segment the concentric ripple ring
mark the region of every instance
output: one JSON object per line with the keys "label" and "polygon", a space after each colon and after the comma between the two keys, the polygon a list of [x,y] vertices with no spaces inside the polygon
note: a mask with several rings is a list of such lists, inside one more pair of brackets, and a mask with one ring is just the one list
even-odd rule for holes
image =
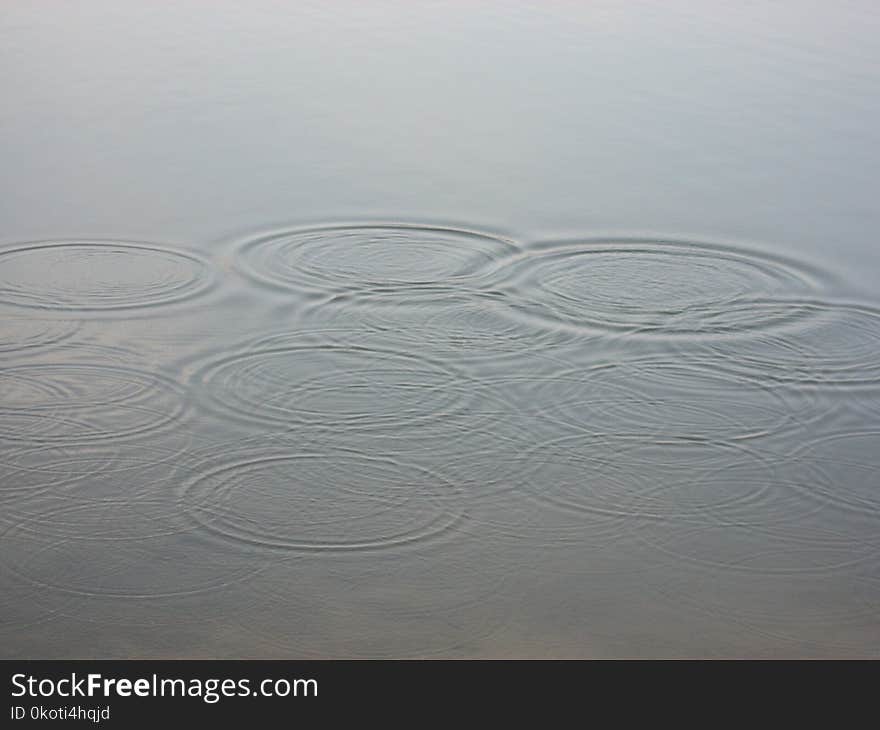
{"label": "concentric ripple ring", "polygon": [[180,302],[202,293],[211,286],[213,278],[209,265],[194,254],[148,243],[108,240],[35,241],[0,251],[0,302],[11,305],[42,309],[70,311],[108,311],[150,307]]}
{"label": "concentric ripple ring", "polygon": [[224,460],[184,484],[181,499],[185,513],[200,527],[231,542],[267,550],[296,551],[345,551],[387,548],[429,539],[455,527],[463,519],[458,488],[436,472],[392,459],[369,456],[356,452],[334,451],[301,452],[278,447]]}
{"label": "concentric ripple ring", "polygon": [[0,413],[7,431],[3,438],[15,441],[68,443],[140,435],[175,422],[185,410],[185,402],[176,383],[163,375],[134,367],[93,362],[27,364],[0,369]]}
{"label": "concentric ripple ring", "polygon": [[467,412],[467,394],[475,395],[480,388],[468,389],[469,377],[445,363],[414,353],[382,346],[384,340],[347,331],[334,338],[323,332],[270,336],[241,351],[203,366],[194,376],[195,388],[202,391],[208,405],[236,418],[266,426],[318,426],[324,428],[344,427],[354,432],[436,423],[453,415]]}
{"label": "concentric ripple ring", "polygon": [[686,438],[699,440],[714,439],[729,441],[745,440],[804,429],[823,416],[823,411],[809,400],[796,398],[757,379],[716,369],[714,361],[706,357],[695,358],[639,357],[609,364],[603,364],[561,372],[537,386],[531,394],[532,407],[540,417],[583,432],[602,433],[623,433]]}
{"label": "concentric ripple ring", "polygon": [[0,354],[5,358],[52,348],[66,341],[75,335],[81,326],[81,322],[71,319],[50,320],[27,317],[2,317],[0,321]]}
{"label": "concentric ripple ring", "polygon": [[613,238],[541,243],[512,256],[498,273],[498,288],[511,295],[517,310],[550,326],[658,337],[727,336],[784,323],[809,315],[809,310],[774,303],[778,297],[813,294],[830,277],[810,266],[773,255],[733,247],[686,241]]}
{"label": "concentric ripple ring", "polygon": [[837,304],[829,302],[802,302],[799,307],[810,310],[811,318],[797,327],[788,327],[772,333],[759,333],[754,337],[734,343],[720,342],[705,342],[703,347],[715,362],[717,368],[770,382],[791,384],[803,387],[842,387],[867,386],[876,388],[880,383],[880,309],[858,304]]}
{"label": "concentric ripple ring", "polygon": [[274,233],[246,242],[239,250],[239,262],[244,272],[259,283],[279,288],[327,293],[358,289],[392,288],[473,283],[488,272],[501,257],[515,254],[519,249],[512,241],[487,233],[447,227],[399,224],[395,223],[325,226]]}

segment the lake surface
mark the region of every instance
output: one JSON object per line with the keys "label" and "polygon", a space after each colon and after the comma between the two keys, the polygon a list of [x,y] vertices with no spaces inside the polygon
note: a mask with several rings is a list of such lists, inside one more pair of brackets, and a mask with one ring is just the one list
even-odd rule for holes
{"label": "lake surface", "polygon": [[880,10],[869,0],[730,4],[685,2],[176,3],[103,2],[6,5],[0,18],[0,151],[0,655],[7,658],[84,657],[880,657],[880,204]]}

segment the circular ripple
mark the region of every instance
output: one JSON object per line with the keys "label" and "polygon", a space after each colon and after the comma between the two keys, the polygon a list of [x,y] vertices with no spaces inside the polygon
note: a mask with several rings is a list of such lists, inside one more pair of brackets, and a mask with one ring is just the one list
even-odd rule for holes
{"label": "circular ripple", "polygon": [[94,311],[125,309],[157,306],[185,300],[205,291],[211,284],[210,269],[206,263],[192,254],[144,243],[131,242],[83,240],[76,241],[28,243],[0,251],[0,301],[13,305],[44,309]]}
{"label": "circular ripple", "polygon": [[800,326],[769,332],[757,333],[752,337],[734,343],[714,342],[708,348],[720,368],[763,380],[807,386],[839,386],[880,385],[880,311],[869,307],[815,302],[794,302],[791,306],[810,311],[811,317]]}
{"label": "circular ripple", "polygon": [[857,510],[855,518],[844,510],[827,508],[841,505],[828,497],[840,487],[824,466],[813,459],[756,450],[751,442],[724,446],[730,452],[726,459],[702,468],[689,467],[687,457],[668,448],[667,458],[678,463],[679,474],[671,479],[656,478],[653,486],[640,497],[648,519],[632,522],[635,537],[650,548],[652,554],[665,554],[679,560],[725,571],[785,575],[800,573],[817,575],[862,564],[880,554],[880,534],[877,511]]}
{"label": "circular ripple", "polygon": [[185,523],[180,518],[180,505],[173,496],[173,489],[186,473],[182,464],[189,447],[189,439],[176,433],[174,444],[135,443],[58,445],[49,443],[35,446],[15,445],[0,451],[0,495],[4,505],[2,521],[20,526],[41,536],[56,536],[60,538],[123,539],[180,532]]}
{"label": "circular ripple", "polygon": [[611,534],[650,526],[652,530],[664,531],[686,527],[735,523],[780,524],[817,513],[822,508],[801,493],[821,476],[806,465],[792,464],[738,443],[624,437],[568,436],[539,445],[508,464],[508,491],[526,490],[544,507],[584,516],[593,529],[602,521]]}
{"label": "circular ripple", "polygon": [[812,441],[794,452],[793,458],[810,463],[827,476],[822,489],[814,492],[814,496],[825,505],[854,512],[864,520],[872,520],[880,529],[880,431],[857,431],[836,434]]}
{"label": "circular ripple", "polygon": [[571,333],[547,330],[528,321],[512,317],[503,299],[490,294],[466,293],[448,291],[430,298],[383,293],[340,297],[329,303],[324,303],[305,312],[304,319],[310,326],[358,327],[373,332],[414,351],[428,353],[447,362],[457,362],[517,358],[534,351],[552,348],[572,340]]}
{"label": "circular ripple", "polygon": [[[733,513],[766,512],[771,490],[782,486],[768,477],[774,470],[752,450],[723,442],[695,442],[667,439],[653,443],[646,439],[596,437],[586,438],[581,436],[563,438],[544,444],[527,455],[522,473],[536,497],[550,505],[567,510],[629,518],[669,521],[720,519],[722,514],[729,518]],[[786,514],[793,508],[790,504],[776,512]]]}
{"label": "circular ripple", "polygon": [[809,312],[773,303],[775,297],[812,292],[817,286],[820,278],[807,267],[761,253],[694,242],[623,239],[606,239],[542,245],[511,258],[504,272],[507,289],[518,299],[517,308],[542,320],[549,325],[654,336],[733,335],[801,318]]}
{"label": "circular ripple", "polygon": [[468,403],[480,390],[467,376],[446,364],[415,353],[383,347],[386,338],[365,336],[361,333],[341,330],[303,334],[274,336],[260,341],[244,351],[208,365],[195,374],[194,380],[210,404],[235,417],[267,426],[308,426],[326,428],[344,428],[357,432],[441,424],[454,416],[467,413]]}
{"label": "circular ripple", "polygon": [[462,519],[459,490],[433,471],[392,460],[345,452],[298,453],[277,449],[248,454],[242,458],[212,467],[184,485],[181,499],[187,514],[201,527],[227,540],[266,549],[290,551],[347,551],[386,548],[427,540],[454,528]]}
{"label": "circular ripple", "polygon": [[708,358],[682,358],[678,359],[640,357],[621,360],[612,364],[568,370],[543,379],[528,394],[524,407],[569,431],[576,429],[583,432],[613,434],[630,433],[653,437],[728,440],[741,440],[782,433],[803,428],[822,414],[809,401],[747,377],[713,369],[714,361]]}
{"label": "circular ripple", "polygon": [[50,320],[25,317],[3,317],[0,321],[0,353],[4,358],[18,353],[29,352],[44,348],[50,348],[67,340],[78,332],[81,323],[74,320]]}
{"label": "circular ripple", "polygon": [[396,224],[386,225],[365,224],[319,227],[273,234],[246,243],[239,252],[244,271],[260,282],[278,287],[324,291],[339,291],[352,288],[409,287],[473,281],[502,256],[514,253],[517,249],[513,242],[487,234],[453,228]]}
{"label": "circular ripple", "polygon": [[[504,442],[487,438],[484,448],[469,453],[459,453],[447,463],[456,480],[469,494],[468,514],[475,534],[500,538],[513,544],[550,549],[573,543],[584,546],[593,541],[604,546],[618,543],[617,538],[627,537],[627,522],[641,513],[633,505],[637,496],[649,490],[655,477],[643,464],[627,463],[625,457],[617,463],[601,459],[600,452],[634,445],[634,441],[591,438],[592,454],[585,437],[555,440],[536,446],[527,433],[524,438]],[[576,491],[581,493],[580,503],[575,507],[578,497],[565,497]]]}
{"label": "circular ripple", "polygon": [[131,367],[109,364],[69,362],[62,364],[35,364],[15,366],[0,370],[0,416],[6,439],[39,442],[69,442],[140,435],[166,425],[178,419],[185,407],[178,385],[163,376]]}
{"label": "circular ripple", "polygon": [[771,502],[764,496],[703,514],[696,512],[692,518],[660,523],[645,521],[638,527],[637,536],[654,555],[662,553],[678,560],[732,573],[753,573],[773,575],[825,575],[875,561],[880,551],[880,533],[875,513],[872,520],[860,515],[854,519],[844,511],[830,511],[821,497],[833,488],[822,471],[808,462],[783,460],[779,468],[751,473],[738,468],[728,468],[700,477],[700,481],[683,483],[656,490],[652,496],[690,494],[701,496],[708,491],[736,494],[753,486],[762,488],[761,495],[780,495]]}

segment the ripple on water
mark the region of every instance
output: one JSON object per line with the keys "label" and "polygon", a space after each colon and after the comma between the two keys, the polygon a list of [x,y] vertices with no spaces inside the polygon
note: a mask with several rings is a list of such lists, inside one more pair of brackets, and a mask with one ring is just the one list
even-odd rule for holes
{"label": "ripple on water", "polygon": [[809,314],[811,310],[773,301],[778,297],[810,294],[820,286],[823,277],[809,267],[756,251],[694,242],[626,239],[588,239],[582,241],[540,244],[511,257],[499,274],[501,289],[510,293],[517,309],[553,327],[560,326],[589,331],[616,332],[654,337],[733,336],[799,319]]}
{"label": "ripple on water", "polygon": [[867,431],[837,433],[814,439],[804,444],[792,454],[792,458],[809,463],[826,476],[820,489],[815,490],[811,495],[828,507],[847,511],[874,522],[880,536],[880,431]]}
{"label": "ripple on water", "polygon": [[277,431],[278,427],[287,427],[316,438],[332,438],[342,433],[375,442],[386,440],[400,447],[424,445],[425,439],[446,445],[465,436],[468,430],[496,417],[497,409],[479,382],[449,362],[399,346],[393,338],[349,329],[274,335],[201,367],[192,379],[206,406],[226,416]]}
{"label": "ripple on water", "polygon": [[186,407],[181,391],[175,382],[158,373],[109,361],[72,359],[62,363],[35,363],[12,366],[0,369],[0,418],[6,439],[36,442],[75,442],[142,435],[173,423],[179,419]]}
{"label": "ripple on water", "polygon": [[185,300],[204,292],[212,283],[213,275],[207,263],[193,254],[147,243],[121,241],[77,240],[26,243],[0,251],[0,302],[12,305],[55,310],[104,311],[159,306]]}
{"label": "ripple on water", "polygon": [[549,505],[568,510],[659,522],[704,524],[747,520],[749,515],[773,516],[782,519],[816,509],[815,505],[802,499],[791,488],[791,475],[784,475],[780,464],[772,458],[745,445],[733,443],[666,438],[598,437],[569,436],[543,444],[526,455],[522,473],[536,498]]}
{"label": "ripple on water", "polygon": [[417,288],[434,285],[475,283],[502,256],[514,253],[518,249],[511,241],[490,234],[455,228],[399,224],[359,224],[316,227],[270,234],[247,242],[240,248],[239,257],[243,270],[260,283],[282,288],[324,292],[337,292],[349,289],[392,288]]}
{"label": "ripple on water", "polygon": [[[819,576],[862,565],[880,556],[880,526],[877,511],[852,513],[834,508],[827,496],[841,488],[820,465],[808,459],[763,453],[763,463],[751,464],[735,461],[708,471],[698,471],[673,483],[659,485],[649,493],[652,499],[691,504],[697,508],[674,520],[637,523],[637,536],[654,553],[662,553],[679,560],[730,573],[753,573],[783,576],[802,574]],[[707,503],[709,498],[719,499],[718,505]]]}
{"label": "ripple on water", "polygon": [[865,306],[815,302],[793,302],[792,306],[809,312],[810,316],[797,326],[784,328],[771,332],[762,332],[735,342],[710,342],[704,346],[717,361],[717,368],[770,382],[786,383],[801,386],[833,387],[838,386],[880,386],[880,310]]}
{"label": "ripple on water", "polygon": [[641,434],[650,438],[686,438],[700,440],[742,440],[788,433],[805,428],[823,414],[810,398],[765,384],[760,379],[717,370],[713,358],[683,355],[677,359],[666,356],[623,356],[615,362],[560,371],[533,384],[522,398],[524,408],[567,431],[607,434]]}
{"label": "ripple on water", "polygon": [[496,362],[515,360],[531,353],[557,347],[571,341],[572,334],[563,330],[550,330],[537,326],[529,320],[512,317],[503,297],[490,293],[451,291],[413,298],[401,292],[387,292],[343,295],[305,310],[302,318],[307,325],[342,328],[356,326],[386,337],[411,351],[427,353],[448,362],[461,363],[490,360]]}
{"label": "ripple on water", "polygon": [[0,320],[0,354],[5,358],[16,354],[31,353],[46,348],[51,348],[64,342],[74,336],[80,328],[80,322],[72,319],[62,319],[56,320],[28,317],[17,317],[3,316]]}
{"label": "ripple on water", "polygon": [[681,439],[665,437],[579,434],[556,438],[491,463],[489,459],[463,472],[473,471],[475,504],[471,511],[475,522],[506,533],[519,532],[523,538],[538,527],[542,539],[561,543],[574,541],[638,545],[651,538],[703,526],[734,524],[759,527],[778,526],[794,520],[805,520],[822,509],[802,492],[822,476],[808,465],[789,464],[746,443]]}
{"label": "ripple on water", "polygon": [[321,551],[356,551],[389,548],[426,541],[456,528],[464,517],[461,491],[438,472],[390,458],[382,458],[351,451],[302,449],[292,443],[289,447],[253,448],[239,455],[212,458],[197,475],[182,486],[181,501],[186,514],[196,525],[223,539],[263,550],[316,552]]}
{"label": "ripple on water", "polygon": [[173,442],[155,443],[141,439],[133,443],[38,444],[34,445],[10,444],[0,450],[0,499],[4,505],[0,522],[16,525],[23,531],[32,530],[36,535],[74,538],[78,535],[93,538],[126,540],[139,536],[149,537],[183,531],[188,524],[182,517],[180,505],[174,494],[174,488],[186,474],[184,460],[190,450],[190,438],[175,432]]}

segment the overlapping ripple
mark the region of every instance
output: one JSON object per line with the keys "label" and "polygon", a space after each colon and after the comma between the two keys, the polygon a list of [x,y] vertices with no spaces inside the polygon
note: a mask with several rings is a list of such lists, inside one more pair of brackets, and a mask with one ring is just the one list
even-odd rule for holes
{"label": "overlapping ripple", "polygon": [[5,507],[0,521],[23,532],[31,531],[37,537],[50,535],[65,538],[87,536],[94,539],[121,540],[181,532],[189,528],[174,492],[175,485],[188,476],[186,461],[192,442],[185,434],[176,433],[162,441],[141,439],[135,442],[58,444],[50,443],[32,444],[17,442],[5,443],[0,450],[0,499]]}
{"label": "overlapping ripple", "polygon": [[759,514],[774,520],[787,519],[817,510],[815,504],[803,498],[794,487],[808,478],[807,470],[780,461],[751,447],[733,443],[666,438],[653,441],[647,438],[570,436],[546,443],[527,453],[522,466],[522,476],[537,499],[561,509],[626,517],[633,525],[643,520],[661,523],[724,523],[746,519],[749,514]]}
{"label": "overlapping ripple", "polygon": [[173,423],[185,412],[186,403],[176,382],[161,373],[126,363],[115,363],[110,358],[100,359],[96,355],[59,361],[22,364],[0,369],[0,417],[6,430],[5,437],[12,440],[57,443],[140,436]]}
{"label": "overlapping ripple", "polygon": [[769,333],[754,333],[752,337],[738,339],[734,342],[709,342],[704,346],[718,368],[768,382],[828,388],[855,386],[880,386],[880,310],[864,305],[815,301],[811,302],[793,302],[792,306],[809,312],[810,316],[797,325]]}
{"label": "overlapping ripple", "polygon": [[603,364],[562,370],[533,384],[527,394],[527,406],[536,416],[557,424],[562,431],[574,429],[590,433],[617,433],[640,434],[647,438],[674,438],[738,440],[772,436],[803,429],[824,415],[813,399],[774,387],[757,377],[734,374],[718,369],[711,358],[682,355],[676,359],[663,354],[654,356],[635,355]]}
{"label": "overlapping ripple", "polygon": [[0,318],[0,353],[5,359],[16,355],[29,354],[45,349],[52,349],[71,339],[79,331],[81,323],[74,319],[46,319],[33,317],[4,316]]}
{"label": "overlapping ripple", "polygon": [[[837,645],[851,649],[874,604],[879,541],[876,454],[880,439],[865,419],[880,375],[880,309],[830,300],[831,278],[809,264],[735,247],[675,240],[592,239],[521,246],[500,236],[438,226],[359,224],[298,229],[251,239],[237,250],[237,264],[258,286],[245,319],[229,318],[230,334],[190,343],[169,318],[151,318],[148,328],[79,336],[88,325],[60,314],[6,317],[0,350],[13,356],[0,369],[0,543],[0,585],[34,603],[34,617],[11,605],[12,622],[33,632],[49,620],[97,621],[148,628],[184,610],[214,618],[264,655],[387,657],[476,655],[510,622],[522,588],[550,575],[547,586],[590,607],[592,621],[613,635],[615,602],[638,592],[640,577],[712,572],[727,590],[776,580],[808,597],[807,581],[830,585],[846,574],[871,605],[820,600],[801,608],[790,631],[781,625],[784,603],[755,595],[728,612],[697,586],[682,615],[722,616],[781,644],[841,619]],[[31,243],[0,250],[0,305],[87,313],[148,308],[191,300],[214,283],[209,264],[196,256],[146,244],[100,241]],[[676,638],[648,637],[648,644],[676,651]],[[266,297],[266,287],[307,296]],[[654,598],[674,604],[661,587]]]}
{"label": "overlapping ripple", "polygon": [[827,506],[836,509],[844,509],[873,522],[878,538],[880,538],[880,455],[880,431],[864,430],[860,431],[843,431],[811,439],[802,445],[793,453],[792,458],[810,464],[825,475],[824,488],[814,493],[815,498]]}
{"label": "overlapping ripple", "polygon": [[509,368],[526,355],[549,348],[556,348],[572,340],[571,334],[562,330],[550,330],[513,315],[504,297],[488,292],[450,290],[419,297],[415,300],[404,292],[393,293],[340,295],[305,310],[302,315],[303,324],[311,328],[326,327],[331,337],[333,328],[340,330],[355,327],[383,336],[415,352],[428,353],[434,357],[458,364],[479,361],[509,362]]}
{"label": "overlapping ripple", "polygon": [[368,442],[382,452],[391,453],[443,446],[450,449],[471,430],[500,418],[503,406],[485,386],[452,362],[431,356],[430,352],[405,347],[395,338],[349,329],[305,331],[268,336],[227,355],[211,358],[194,373],[191,385],[205,407],[219,414],[275,433],[279,428],[291,429],[305,442],[350,440],[350,447],[361,450]]}
{"label": "overlapping ripple", "polygon": [[738,336],[747,330],[757,330],[803,318],[810,310],[774,300],[781,296],[809,295],[822,287],[822,276],[811,267],[755,251],[700,242],[626,239],[586,239],[577,241],[536,244],[509,258],[497,275],[498,287],[512,295],[514,307],[551,327],[570,327],[577,330],[613,332],[662,338],[729,335]]}

